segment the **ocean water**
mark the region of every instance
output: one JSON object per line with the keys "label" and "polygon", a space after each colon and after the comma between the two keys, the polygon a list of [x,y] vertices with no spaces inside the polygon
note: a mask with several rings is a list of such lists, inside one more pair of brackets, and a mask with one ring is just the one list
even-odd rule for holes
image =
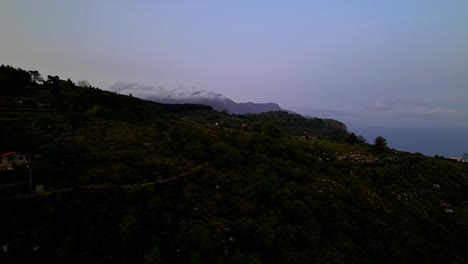
{"label": "ocean water", "polygon": [[468,152],[468,128],[454,128],[404,127],[356,127],[349,130],[366,138],[368,143],[373,143],[375,138],[379,136],[386,138],[389,147],[399,150],[411,152],[419,152],[429,156],[441,155],[445,157],[461,157],[463,152]]}
{"label": "ocean water", "polygon": [[[450,123],[440,117],[435,117],[431,118],[418,116],[409,117],[403,120],[399,120],[388,116],[370,115],[349,111],[340,111],[309,107],[290,107],[290,109],[306,116],[316,116],[322,118],[330,118],[338,120],[346,124],[349,131],[365,137],[368,142],[373,144],[374,140],[377,136],[382,136],[387,139],[389,147],[399,150],[411,152],[417,152],[422,153],[428,156],[461,157],[464,151],[468,153],[468,121],[463,123],[465,119],[452,121],[458,126],[444,126],[441,124]],[[421,125],[421,123],[432,124],[430,125]]]}

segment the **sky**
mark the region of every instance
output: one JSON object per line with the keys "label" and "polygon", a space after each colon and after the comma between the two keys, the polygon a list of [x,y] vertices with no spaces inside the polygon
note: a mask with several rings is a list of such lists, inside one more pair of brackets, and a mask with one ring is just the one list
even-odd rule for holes
{"label": "sky", "polygon": [[163,87],[168,90],[184,87],[214,91],[239,102],[275,102],[286,108],[308,115],[338,118],[357,131],[363,127],[429,127],[461,129],[468,129],[468,18],[468,0],[397,0],[387,1],[365,0],[301,0],[238,0],[234,1],[210,0],[137,0],[133,1],[113,0],[86,0],[74,1],[52,0],[1,0],[0,5],[0,64],[7,64],[29,70],[38,70],[44,75],[51,74],[76,81],[84,79],[104,90],[119,82],[137,83],[149,87]]}

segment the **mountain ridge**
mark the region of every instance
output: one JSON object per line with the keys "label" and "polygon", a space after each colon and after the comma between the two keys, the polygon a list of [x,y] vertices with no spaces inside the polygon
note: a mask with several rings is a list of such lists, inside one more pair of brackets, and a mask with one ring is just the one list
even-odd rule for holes
{"label": "mountain ridge", "polygon": [[286,111],[291,113],[295,112],[281,108],[278,103],[271,102],[265,103],[243,102],[237,102],[219,93],[212,91],[206,91],[201,89],[180,87],[175,89],[167,89],[163,87],[159,87],[147,86],[136,83],[129,83],[119,82],[109,87],[110,90],[121,94],[131,94],[139,98],[165,104],[201,104],[211,106],[214,110],[221,111],[226,111],[231,114],[252,114],[275,111]]}
{"label": "mountain ridge", "polygon": [[214,110],[221,111],[226,111],[231,114],[252,114],[275,111],[286,111],[282,108],[276,103],[256,103],[250,102],[242,103],[238,103],[230,99],[225,97],[221,99],[219,98],[196,98],[178,99],[168,98],[148,97],[144,99],[166,104],[201,104],[211,106]]}

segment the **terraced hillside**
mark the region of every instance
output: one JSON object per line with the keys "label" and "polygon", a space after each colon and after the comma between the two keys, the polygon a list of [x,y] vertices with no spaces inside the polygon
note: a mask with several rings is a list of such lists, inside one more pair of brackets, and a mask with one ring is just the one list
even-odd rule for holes
{"label": "terraced hillside", "polygon": [[467,164],[413,154],[352,141],[343,125],[337,121],[304,118],[282,112],[267,113],[256,115],[229,115],[196,105],[163,105],[88,87],[77,87],[70,81],[57,80],[53,77],[43,83],[22,82],[17,92],[4,92],[5,97],[34,97],[30,102],[2,104],[0,117],[1,145],[2,153],[13,150],[30,154],[34,186],[45,186],[44,192],[30,192],[28,182],[21,184],[28,177],[29,170],[16,171],[19,181],[0,184],[0,208],[4,217],[0,217],[0,263],[48,262],[71,263],[402,263],[464,263],[468,261],[468,168]]}

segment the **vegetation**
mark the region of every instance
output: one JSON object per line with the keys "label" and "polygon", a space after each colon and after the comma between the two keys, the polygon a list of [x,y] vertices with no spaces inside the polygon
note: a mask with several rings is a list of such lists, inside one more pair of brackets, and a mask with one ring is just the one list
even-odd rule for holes
{"label": "vegetation", "polygon": [[30,73],[7,66],[0,66],[0,94],[6,101],[0,105],[0,152],[16,151],[32,154],[33,185],[44,185],[47,191],[30,193],[27,180],[29,170],[17,169],[6,183],[6,172],[0,172],[0,208],[4,217],[0,217],[0,263],[58,262],[63,263],[399,263],[466,263],[468,259],[468,164],[430,158],[422,155],[389,150],[384,139],[369,145],[355,135],[348,134],[342,124],[334,120],[308,119],[281,111],[256,115],[228,115],[200,105],[164,105],[97,89],[88,85],[78,87],[73,82],[50,76],[42,83]]}
{"label": "vegetation", "polygon": [[386,139],[380,136],[378,138],[377,136],[374,142],[374,148],[377,153],[381,153],[385,152],[389,150]]}
{"label": "vegetation", "polygon": [[356,136],[356,134],[354,133],[350,133],[347,137],[345,141],[345,143],[352,145],[361,144],[366,144],[366,139],[362,136]]}

